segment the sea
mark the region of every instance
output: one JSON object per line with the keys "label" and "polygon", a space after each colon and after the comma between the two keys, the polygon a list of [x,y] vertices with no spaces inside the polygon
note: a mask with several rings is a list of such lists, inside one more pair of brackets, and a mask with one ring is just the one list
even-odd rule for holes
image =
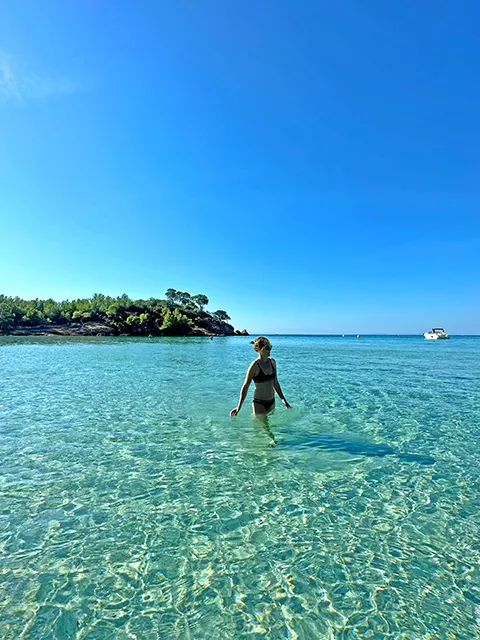
{"label": "sea", "polygon": [[292,408],[286,409],[279,402],[265,424],[252,419],[250,397],[237,417],[230,418],[248,367],[255,355],[247,337],[184,338],[72,337],[0,338],[0,636],[1,640],[316,639],[472,640],[480,637],[480,337],[453,336],[449,341],[429,341],[417,336],[271,336],[281,387]]}

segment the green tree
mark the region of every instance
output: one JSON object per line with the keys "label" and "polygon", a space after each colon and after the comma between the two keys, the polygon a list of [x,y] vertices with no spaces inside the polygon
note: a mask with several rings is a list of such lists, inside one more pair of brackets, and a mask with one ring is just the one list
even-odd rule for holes
{"label": "green tree", "polygon": [[198,294],[194,296],[193,295],[192,300],[197,304],[199,311],[203,311],[205,306],[208,305],[209,301],[208,297],[206,295],[202,294]]}
{"label": "green tree", "polygon": [[128,328],[131,333],[141,333],[141,320],[140,316],[136,315],[129,315],[126,319],[126,324]]}
{"label": "green tree", "polygon": [[71,322],[73,313],[76,309],[74,302],[67,300],[60,303],[59,304],[61,311],[62,318],[65,323]]}
{"label": "green tree", "polygon": [[52,299],[49,299],[44,302],[43,309],[44,314],[49,322],[56,323],[61,323],[65,321],[62,315],[62,310],[60,305]]}
{"label": "green tree", "polygon": [[177,309],[172,310],[167,308],[163,314],[163,322],[160,328],[163,331],[170,331],[174,329],[180,329],[183,331],[191,324],[191,320],[187,316],[183,314]]}
{"label": "green tree", "polygon": [[222,321],[226,322],[231,319],[227,312],[223,310],[218,310],[214,312],[213,311],[212,316]]}
{"label": "green tree", "polygon": [[152,312],[157,314],[160,313],[160,315],[167,305],[166,301],[161,299],[151,298],[147,301],[147,308],[151,310]]}
{"label": "green tree", "polygon": [[27,324],[32,326],[36,326],[46,322],[46,319],[43,313],[34,306],[34,304],[30,304],[32,305],[28,306],[25,314],[23,317],[23,321]]}
{"label": "green tree", "polygon": [[[15,316],[12,309],[11,305],[6,302],[0,302],[0,333],[6,333],[14,328],[15,324]],[[4,298],[4,296],[1,297]]]}
{"label": "green tree", "polygon": [[110,319],[115,319],[118,313],[119,309],[123,308],[117,303],[113,303],[107,308],[106,313],[107,317],[112,318]]}
{"label": "green tree", "polygon": [[176,297],[178,301],[182,306],[186,306],[190,303],[191,299],[191,297],[190,293],[186,292],[177,292],[177,296]]}
{"label": "green tree", "polygon": [[128,295],[124,293],[120,296],[116,298],[114,302],[119,303],[117,304],[121,305],[127,309],[131,306],[132,302]]}
{"label": "green tree", "polygon": [[175,289],[171,288],[170,288],[166,291],[165,295],[170,307],[173,307],[176,302],[178,293]]}

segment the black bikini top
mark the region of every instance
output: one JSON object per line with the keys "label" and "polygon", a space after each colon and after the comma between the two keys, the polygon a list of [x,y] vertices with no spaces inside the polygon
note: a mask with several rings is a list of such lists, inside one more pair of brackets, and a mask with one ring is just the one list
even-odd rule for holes
{"label": "black bikini top", "polygon": [[274,379],[276,375],[275,368],[270,358],[269,357],[271,368],[272,366],[272,373],[268,374],[265,373],[262,369],[259,363],[257,363],[259,368],[259,373],[258,373],[254,376],[253,377],[253,381],[257,383],[258,382],[265,382],[270,381]]}

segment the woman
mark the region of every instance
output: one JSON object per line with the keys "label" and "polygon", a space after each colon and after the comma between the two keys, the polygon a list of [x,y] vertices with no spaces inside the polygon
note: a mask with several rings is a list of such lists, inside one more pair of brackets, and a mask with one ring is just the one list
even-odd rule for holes
{"label": "woman", "polygon": [[277,393],[286,408],[291,408],[284,396],[277,378],[277,370],[276,361],[270,357],[271,347],[270,341],[265,337],[259,337],[250,343],[254,345],[255,351],[259,354],[259,358],[252,362],[248,370],[244,383],[242,387],[238,406],[230,411],[230,416],[232,417],[238,414],[246,398],[252,379],[255,385],[253,403],[253,412],[256,417],[265,416],[269,411],[273,410],[275,403],[275,392]]}

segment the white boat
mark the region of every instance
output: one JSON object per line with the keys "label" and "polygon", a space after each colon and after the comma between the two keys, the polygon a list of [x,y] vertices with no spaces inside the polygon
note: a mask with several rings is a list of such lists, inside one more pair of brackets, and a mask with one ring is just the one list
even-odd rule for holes
{"label": "white boat", "polygon": [[449,339],[450,337],[444,330],[443,328],[432,328],[431,332],[426,332],[423,334],[425,339],[435,339],[433,340],[442,339]]}

